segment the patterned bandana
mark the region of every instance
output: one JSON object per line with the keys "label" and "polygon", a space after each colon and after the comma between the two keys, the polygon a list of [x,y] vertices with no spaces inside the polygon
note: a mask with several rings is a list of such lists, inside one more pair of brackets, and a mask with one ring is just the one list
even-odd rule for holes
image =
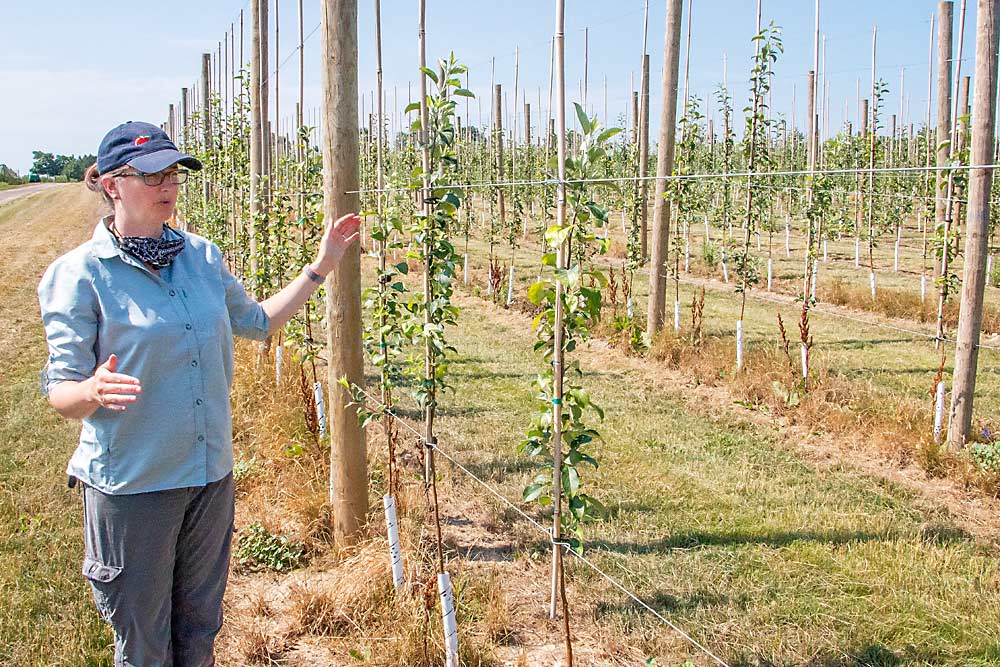
{"label": "patterned bandana", "polygon": [[136,259],[158,269],[166,268],[185,247],[185,240],[183,236],[178,234],[164,222],[163,233],[160,238],[137,237],[129,237],[121,236],[112,224],[112,229],[118,239],[121,248]]}

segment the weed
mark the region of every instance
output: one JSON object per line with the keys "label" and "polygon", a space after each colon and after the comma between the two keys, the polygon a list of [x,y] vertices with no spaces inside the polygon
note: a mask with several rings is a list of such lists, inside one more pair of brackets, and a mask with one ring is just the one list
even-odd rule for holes
{"label": "weed", "polygon": [[240,568],[246,571],[271,570],[281,572],[295,569],[305,563],[305,548],[299,543],[289,540],[287,536],[277,536],[270,532],[259,522],[254,522],[241,531],[237,542],[236,553],[236,560]]}

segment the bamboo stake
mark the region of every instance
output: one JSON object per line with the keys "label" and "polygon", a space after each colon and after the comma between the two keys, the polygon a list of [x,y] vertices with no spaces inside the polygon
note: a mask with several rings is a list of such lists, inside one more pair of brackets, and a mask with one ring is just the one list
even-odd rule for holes
{"label": "bamboo stake", "polygon": [[[553,460],[553,522],[552,526],[553,552],[552,593],[549,614],[551,619],[556,617],[556,597],[557,591],[561,602],[565,640],[567,665],[573,667],[573,656],[569,625],[569,612],[566,594],[562,547],[556,543],[561,541],[562,499],[561,489],[562,451],[562,404],[564,369],[563,346],[564,335],[563,286],[561,281],[556,281],[553,365],[553,438],[552,442]],[[556,19],[554,41],[557,103],[556,112],[557,171],[556,210],[555,224],[561,227],[566,221],[566,125],[564,20],[565,0],[556,0]],[[567,269],[569,264],[568,241],[564,241],[557,250],[557,267]]]}

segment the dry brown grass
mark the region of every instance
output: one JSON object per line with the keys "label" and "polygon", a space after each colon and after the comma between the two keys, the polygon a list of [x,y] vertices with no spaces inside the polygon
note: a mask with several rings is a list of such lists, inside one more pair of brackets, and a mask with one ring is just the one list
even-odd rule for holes
{"label": "dry brown grass", "polygon": [[[380,502],[373,506],[368,522],[370,535],[354,548],[338,549],[332,542],[327,485],[329,448],[320,445],[306,427],[297,371],[287,354],[282,384],[276,386],[272,352],[258,362],[258,345],[241,343],[237,347],[238,372],[233,392],[234,440],[237,461],[248,462],[238,480],[237,527],[259,520],[269,530],[305,544],[311,564],[310,568],[279,576],[277,582],[264,583],[274,574],[246,575],[231,585],[231,596],[258,585],[264,588],[244,596],[245,603],[232,605],[227,616],[234,651],[242,664],[310,664],[318,645],[330,656],[319,664],[346,664],[354,660],[352,653],[366,657],[367,664],[429,666],[444,663],[441,623],[429,530],[424,526],[428,516],[423,487],[414,473],[421,468],[418,450],[405,440],[398,445],[404,482],[396,495],[406,579],[404,595],[397,597],[392,581]],[[449,563],[463,620],[460,647],[463,664],[491,665],[494,641],[510,635],[510,617],[497,578],[480,579],[474,571]],[[383,432],[376,427],[367,431],[372,498],[384,493],[384,460],[386,449]]]}
{"label": "dry brown grass", "polygon": [[[843,306],[875,312],[891,318],[909,319],[921,322],[936,322],[938,298],[933,284],[929,284],[927,299],[923,303],[918,292],[888,288],[879,288],[873,304],[869,288],[848,283],[840,278],[835,278],[818,286],[818,296],[821,301]],[[945,304],[943,315],[945,326],[951,329],[957,327],[960,309],[960,295],[953,294]],[[984,305],[983,314],[982,332],[987,335],[1000,332],[1000,310]]]}
{"label": "dry brown grass", "polygon": [[654,337],[648,356],[673,368],[682,368],[693,374],[697,383],[709,385],[725,384],[735,400],[746,407],[784,418],[789,424],[805,426],[814,432],[824,432],[845,438],[858,437],[885,458],[900,465],[915,462],[931,475],[949,477],[967,486],[995,490],[995,482],[968,462],[967,456],[951,454],[947,449],[934,444],[927,436],[927,424],[932,422],[931,398],[923,402],[877,389],[873,384],[836,375],[818,356],[812,357],[808,387],[802,384],[798,355],[787,356],[780,344],[767,344],[750,348],[746,353],[744,370],[735,372],[733,358],[733,340],[729,337],[710,337],[699,346],[667,329]]}

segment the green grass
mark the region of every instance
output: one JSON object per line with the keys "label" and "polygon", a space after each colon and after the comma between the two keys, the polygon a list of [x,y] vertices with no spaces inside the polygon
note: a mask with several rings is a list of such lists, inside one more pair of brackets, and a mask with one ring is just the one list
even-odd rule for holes
{"label": "green grass", "polygon": [[[932,408],[931,391],[941,358],[930,339],[901,330],[868,324],[864,320],[885,320],[874,313],[846,312],[853,320],[820,312],[837,310],[829,304],[820,303],[811,316],[811,329],[816,345],[812,353],[814,362],[830,369],[834,374],[857,382],[859,386],[889,399],[900,397],[922,401]],[[766,273],[762,285],[750,292],[744,317],[744,332],[746,348],[775,344],[779,339],[776,315],[780,311],[793,345],[798,341],[797,325],[801,304],[767,302]],[[732,340],[732,361],[735,369],[735,323],[739,316],[740,300],[733,283],[723,284],[720,267],[717,281],[708,285],[705,306],[705,334]],[[986,419],[1000,413],[1000,350],[981,348],[975,402],[976,414]],[[860,272],[853,265],[853,239],[829,243],[830,263],[820,265],[820,284],[837,279],[868,289],[868,273],[863,263]],[[918,272],[892,274],[892,240],[876,249],[879,287],[919,291],[919,256],[905,256],[901,266]],[[516,252],[516,294],[522,298],[538,274],[539,252],[534,241],[528,240]],[[802,243],[793,233],[793,259],[784,259],[784,231],[775,234],[775,279],[800,280]],[[648,293],[648,279],[645,270],[636,273],[633,286],[636,316],[644,323]],[[690,305],[695,286],[682,282],[680,289],[682,331],[690,329]],[[470,245],[471,262],[484,279],[488,253],[486,244],[474,239]],[[692,265],[698,264],[703,228],[697,225],[692,231]],[[899,328],[935,335],[933,323],[896,323]],[[672,327],[674,286],[668,281],[666,327]],[[985,305],[1000,308],[1000,288],[987,288]],[[949,344],[944,377],[949,388],[954,359],[954,347]],[[497,257],[503,264],[510,264],[510,247],[497,245]],[[982,340],[987,345],[1000,348],[1000,339],[993,337]],[[935,300],[933,280],[928,278],[928,299]],[[682,275],[682,281],[692,280],[692,276]],[[610,260],[618,268],[622,260]],[[730,281],[736,279],[730,266]],[[834,261],[838,255],[848,259]],[[620,227],[612,232],[620,236]]]}
{"label": "green grass", "polygon": [[[719,421],[680,406],[672,389],[625,365],[611,363],[587,361],[585,383],[609,416],[601,426],[600,469],[583,473],[590,491],[609,506],[610,518],[587,527],[588,556],[732,664],[819,665],[986,665],[1000,662],[1000,565],[991,546],[969,537],[943,509],[890,482],[843,466],[821,470],[780,446],[775,433],[728,418]],[[532,356],[528,325],[508,318],[498,322],[481,313],[492,306],[468,297],[459,328],[452,336],[460,352],[451,365],[456,392],[442,400],[441,444],[514,499],[535,472],[513,452],[530,419],[531,382],[541,362]],[[685,646],[675,635],[577,563],[572,569],[576,602],[588,605],[588,613],[577,611],[576,624],[613,624],[651,655],[676,656]],[[541,550],[544,542],[522,524],[516,531],[521,551]],[[471,493],[480,493],[456,471],[450,476]]]}
{"label": "green grass", "polygon": [[[64,421],[47,405],[38,388],[38,374],[45,357],[45,346],[34,289],[42,270],[69,240],[87,232],[76,228],[75,216],[79,192],[62,190],[0,208],[0,225],[5,231],[0,251],[14,251],[20,260],[6,260],[0,270],[4,293],[0,313],[4,331],[0,335],[0,452],[0,598],[0,664],[21,667],[77,666],[108,666],[112,665],[111,633],[96,612],[90,590],[80,572],[83,555],[80,492],[67,489],[64,468],[79,436],[79,424]],[[53,211],[62,211],[66,218],[53,218]],[[71,226],[62,229],[46,219]]]}

